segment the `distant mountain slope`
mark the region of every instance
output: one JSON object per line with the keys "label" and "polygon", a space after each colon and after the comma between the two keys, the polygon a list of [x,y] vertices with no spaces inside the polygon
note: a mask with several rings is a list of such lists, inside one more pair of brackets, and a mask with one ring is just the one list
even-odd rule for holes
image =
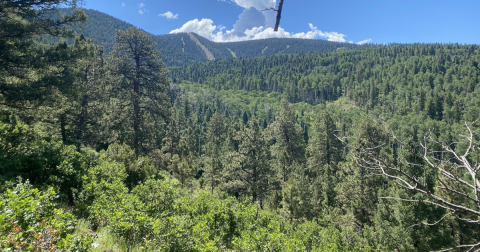
{"label": "distant mountain slope", "polygon": [[[191,34],[179,33],[153,36],[158,45],[157,47],[163,54],[162,58],[167,67],[178,66],[200,62],[205,62],[212,58],[217,59],[246,58],[262,56],[270,56],[282,54],[319,53],[336,51],[340,49],[353,49],[373,47],[375,45],[359,45],[347,43],[331,42],[323,40],[289,39],[268,39],[239,42],[221,43],[213,42],[196,34]],[[82,30],[78,29],[77,31],[92,39],[95,43],[104,47],[106,53],[112,52],[115,39],[115,30],[127,30],[132,25],[99,11],[86,9],[85,11],[89,18]]]}
{"label": "distant mountain slope", "polygon": [[258,40],[253,40],[240,42],[218,43],[212,42],[202,37],[207,42],[202,42],[213,51],[215,51],[220,55],[216,56],[219,59],[227,59],[232,57],[230,50],[236,54],[237,58],[248,58],[262,56],[271,56],[281,54],[317,53],[332,52],[341,49],[348,49],[369,48],[374,46],[372,45],[364,45],[362,46],[350,43],[332,42],[324,40],[297,39],[289,38],[274,38]]}
{"label": "distant mountain slope", "polygon": [[[103,46],[107,53],[112,52],[115,39],[116,30],[125,30],[133,26],[133,25],[104,13],[98,11],[92,10],[84,10],[87,15],[88,15],[88,19],[82,30],[78,29],[79,28],[75,29],[78,33],[82,33],[93,40],[95,44]],[[70,12],[70,10],[66,8],[65,12]]]}
{"label": "distant mountain slope", "polygon": [[201,47],[202,51],[204,52],[207,57],[207,59],[211,61],[215,61],[215,58],[212,52],[200,42],[194,34],[195,33],[189,33],[189,37],[193,40],[192,41],[196,42],[197,45]]}

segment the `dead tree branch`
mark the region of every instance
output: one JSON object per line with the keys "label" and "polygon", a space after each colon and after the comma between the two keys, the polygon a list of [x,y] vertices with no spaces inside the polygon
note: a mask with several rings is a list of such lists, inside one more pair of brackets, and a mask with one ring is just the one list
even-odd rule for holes
{"label": "dead tree branch", "polygon": [[277,12],[275,28],[274,29],[275,32],[277,32],[279,28],[281,17],[282,10],[283,8],[283,4],[284,0],[280,0],[279,4],[277,9],[273,8],[268,8],[261,11],[265,11],[272,10]]}
{"label": "dead tree branch", "polygon": [[[337,138],[352,149],[355,158],[362,169],[371,170],[373,175],[384,176],[405,189],[417,192],[425,196],[425,200],[418,200],[389,197],[381,197],[386,199],[399,201],[430,204],[444,209],[446,213],[442,218],[433,223],[420,222],[408,228],[421,225],[432,226],[438,224],[448,216],[457,220],[480,225],[480,184],[479,180],[480,164],[471,158],[474,153],[479,154],[479,143],[475,139],[471,124],[465,123],[467,134],[462,137],[467,145],[465,151],[461,153],[455,149],[456,144],[445,144],[434,139],[432,132],[427,134],[418,145],[405,143],[392,134],[393,139],[402,147],[402,154],[398,159],[398,165],[391,164],[380,154],[380,150],[383,146],[379,146],[370,148],[352,145],[348,144],[345,139]],[[463,245],[441,251],[447,251],[458,249],[472,251],[480,246],[480,243],[469,245]],[[431,150],[432,145],[442,150]]]}

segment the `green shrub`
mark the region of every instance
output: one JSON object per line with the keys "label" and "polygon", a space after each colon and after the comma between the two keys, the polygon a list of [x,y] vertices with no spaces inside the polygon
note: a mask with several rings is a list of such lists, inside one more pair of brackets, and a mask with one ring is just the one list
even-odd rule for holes
{"label": "green shrub", "polygon": [[81,153],[77,151],[75,146],[69,146],[65,145],[61,142],[50,142],[39,139],[32,128],[20,122],[14,121],[11,123],[0,123],[0,174],[3,179],[13,181],[19,176],[30,181],[34,185],[40,185],[45,187],[52,186],[56,189],[61,200],[73,205],[77,193],[81,190],[82,178],[90,166],[94,165],[96,158],[94,154]]}
{"label": "green shrub", "polygon": [[88,251],[93,241],[93,237],[85,236],[73,235],[75,228],[75,219],[73,215],[55,207],[54,201],[57,196],[53,188],[43,191],[33,188],[29,182],[23,183],[20,181],[13,189],[9,189],[4,193],[0,195],[0,243],[3,250],[22,251]]}

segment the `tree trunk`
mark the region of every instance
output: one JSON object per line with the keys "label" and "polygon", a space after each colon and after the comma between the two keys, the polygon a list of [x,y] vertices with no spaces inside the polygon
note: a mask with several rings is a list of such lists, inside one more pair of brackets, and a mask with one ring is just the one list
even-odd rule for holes
{"label": "tree trunk", "polygon": [[136,77],[134,81],[134,99],[133,103],[134,107],[134,148],[136,157],[138,158],[139,154],[140,136],[140,110],[139,99],[140,87],[139,78],[140,60],[138,56],[135,58],[136,66]]}
{"label": "tree trunk", "polygon": [[252,198],[254,204],[257,200],[257,192],[258,188],[257,179],[257,167],[254,167],[253,172],[253,193]]}
{"label": "tree trunk", "polygon": [[66,135],[66,131],[65,127],[66,125],[65,118],[65,114],[62,114],[60,117],[61,134],[63,143],[66,144],[67,139]]}
{"label": "tree trunk", "polygon": [[134,100],[134,148],[137,159],[139,155],[140,131],[140,115],[139,96],[139,85],[137,80],[134,84],[134,91],[135,95]]}
{"label": "tree trunk", "polygon": [[88,112],[87,111],[88,97],[89,96],[85,95],[82,102],[80,116],[77,127],[76,142],[77,150],[80,151],[81,143],[81,139],[82,139],[85,126],[86,117]]}

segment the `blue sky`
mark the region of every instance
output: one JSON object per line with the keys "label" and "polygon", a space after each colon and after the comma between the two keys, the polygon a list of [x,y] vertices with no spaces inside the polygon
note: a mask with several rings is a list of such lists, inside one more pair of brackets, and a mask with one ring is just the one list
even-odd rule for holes
{"label": "blue sky", "polygon": [[195,32],[209,39],[219,42],[237,41],[273,37],[287,37],[310,38],[357,43],[371,42],[376,43],[424,43],[431,42],[473,44],[480,44],[480,0],[288,0],[284,0],[280,32],[272,32],[276,14],[272,11],[263,12],[259,11],[277,4],[276,0],[87,0],[85,7],[101,11],[128,22],[156,35],[179,32]]}

